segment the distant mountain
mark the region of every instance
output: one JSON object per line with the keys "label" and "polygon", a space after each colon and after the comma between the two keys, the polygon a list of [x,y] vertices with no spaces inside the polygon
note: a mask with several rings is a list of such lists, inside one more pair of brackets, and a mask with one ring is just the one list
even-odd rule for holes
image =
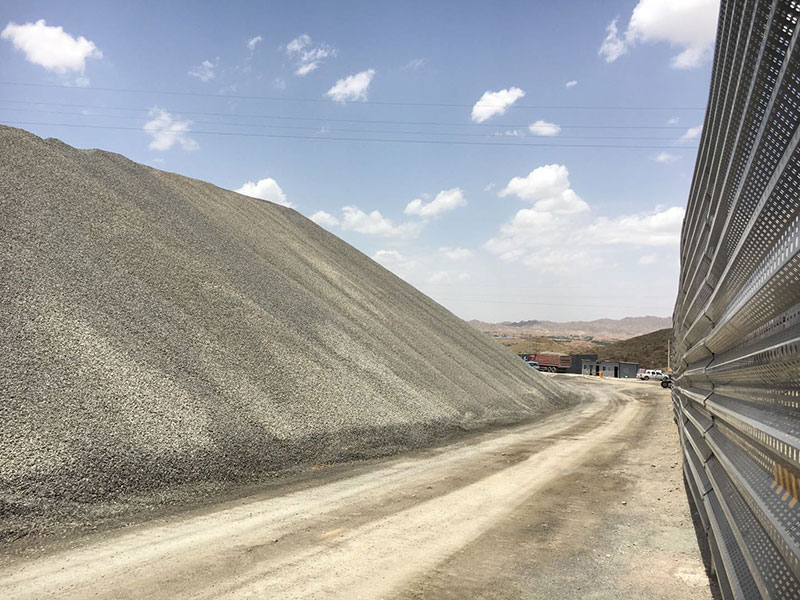
{"label": "distant mountain", "polygon": [[530,336],[561,336],[596,340],[601,341],[623,340],[662,329],[672,328],[671,317],[643,316],[645,317],[628,317],[621,319],[600,319],[589,321],[558,322],[535,320],[530,320],[515,322],[489,323],[476,320],[469,321],[470,325],[487,333],[501,335],[510,335],[515,337]]}

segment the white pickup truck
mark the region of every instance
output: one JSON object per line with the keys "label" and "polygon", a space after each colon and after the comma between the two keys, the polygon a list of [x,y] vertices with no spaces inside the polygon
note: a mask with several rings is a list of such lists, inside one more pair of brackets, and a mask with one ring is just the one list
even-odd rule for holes
{"label": "white pickup truck", "polygon": [[661,380],[665,377],[661,370],[649,370],[642,370],[637,373],[637,377],[642,380],[648,380],[650,379]]}

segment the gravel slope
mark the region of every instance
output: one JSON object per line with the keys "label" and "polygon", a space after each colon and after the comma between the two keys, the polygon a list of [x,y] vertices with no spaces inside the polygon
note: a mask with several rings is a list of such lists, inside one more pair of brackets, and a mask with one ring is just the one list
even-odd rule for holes
{"label": "gravel slope", "polygon": [[565,403],[553,382],[355,249],[291,209],[239,195],[204,182],[153,169],[108,152],[74,149],[56,140],[43,140],[22,130],[0,126],[0,299],[0,346],[0,540],[88,524],[102,513],[96,507],[136,496],[140,510],[174,500],[169,490],[195,485],[203,493],[301,466],[379,455],[429,445],[454,432],[532,419]]}

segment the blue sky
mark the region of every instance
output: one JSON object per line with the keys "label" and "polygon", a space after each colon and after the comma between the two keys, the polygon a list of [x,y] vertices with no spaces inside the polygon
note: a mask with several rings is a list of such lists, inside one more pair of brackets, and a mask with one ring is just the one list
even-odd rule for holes
{"label": "blue sky", "polygon": [[687,199],[708,89],[717,0],[631,0],[600,2],[294,2],[290,3],[102,2],[5,2],[0,9],[0,120],[79,147],[105,148],[136,160],[294,207],[377,260],[463,318],[493,321],[531,319],[572,320],[671,313],[677,286],[680,219]]}

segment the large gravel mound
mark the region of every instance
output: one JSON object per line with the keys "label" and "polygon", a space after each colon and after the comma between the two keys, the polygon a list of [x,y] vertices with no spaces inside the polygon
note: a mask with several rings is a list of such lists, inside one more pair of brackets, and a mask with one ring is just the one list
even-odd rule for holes
{"label": "large gravel mound", "polygon": [[53,139],[43,140],[23,130],[0,127],[0,251],[2,314],[0,320],[0,538],[23,535],[41,526],[92,519],[90,507],[127,497],[165,499],[175,487],[253,481],[287,469],[384,454],[429,445],[454,432],[526,420],[554,409],[560,401],[554,385],[506,350],[349,245],[291,209],[230,192],[204,182],[150,168],[109,152],[75,149]]}

